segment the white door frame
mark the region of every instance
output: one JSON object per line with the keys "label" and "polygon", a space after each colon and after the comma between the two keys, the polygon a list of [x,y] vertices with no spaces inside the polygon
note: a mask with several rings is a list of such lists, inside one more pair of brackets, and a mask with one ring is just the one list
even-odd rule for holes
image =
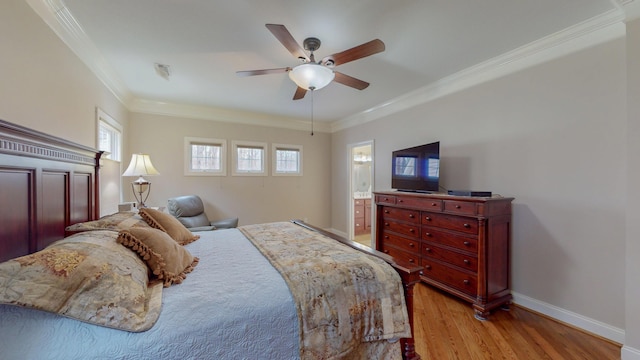
{"label": "white door frame", "polygon": [[[374,173],[375,175],[374,163],[375,155],[374,139],[360,142],[347,145],[347,154],[348,158],[347,161],[349,182],[347,198],[347,214],[348,234],[347,238],[353,241],[354,235],[354,208],[353,195],[354,191],[353,184],[353,176],[354,178],[353,169],[353,152],[354,148],[370,145],[371,149],[371,190],[375,189],[374,183],[375,181]],[[373,241],[373,228],[372,226],[371,239],[371,247],[375,248]],[[374,223],[373,221],[374,213],[372,204],[371,218],[372,224]]]}

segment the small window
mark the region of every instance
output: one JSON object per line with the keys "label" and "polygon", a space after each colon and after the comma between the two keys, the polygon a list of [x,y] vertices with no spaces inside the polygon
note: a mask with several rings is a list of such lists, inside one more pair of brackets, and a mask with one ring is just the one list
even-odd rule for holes
{"label": "small window", "polygon": [[221,139],[200,138],[190,137],[185,137],[185,175],[190,176],[226,176],[226,141]]}
{"label": "small window", "polygon": [[107,114],[97,107],[96,111],[97,125],[97,143],[98,150],[104,151],[104,158],[116,161],[121,161],[122,137],[122,126]]}
{"label": "small window", "polygon": [[273,144],[273,176],[302,176],[302,146],[297,145]]}
{"label": "small window", "polygon": [[250,142],[240,142],[234,141],[233,144],[234,170],[233,175],[238,176],[266,176],[266,164],[265,160],[266,156],[266,143]]}

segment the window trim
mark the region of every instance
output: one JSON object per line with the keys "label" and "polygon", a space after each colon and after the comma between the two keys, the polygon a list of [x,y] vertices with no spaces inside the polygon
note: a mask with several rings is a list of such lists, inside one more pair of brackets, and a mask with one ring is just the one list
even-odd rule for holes
{"label": "window trim", "polygon": [[[232,176],[268,176],[268,164],[267,159],[268,155],[268,148],[267,143],[263,142],[242,141],[234,140],[232,142],[233,161]],[[261,148],[263,152],[262,163],[262,171],[258,171],[254,172],[250,171],[238,171],[238,147],[246,147]]]}
{"label": "window trim", "polygon": [[[193,137],[184,137],[184,176],[227,176],[227,141],[224,139],[209,138]],[[221,146],[220,162],[221,170],[210,170],[194,171],[191,167],[191,146],[194,144],[199,144],[215,146]]]}
{"label": "window trim", "polygon": [[[284,144],[272,143],[272,176],[303,176],[303,145]],[[277,150],[294,150],[298,151],[298,171],[294,172],[277,172]]]}
{"label": "window trim", "polygon": [[109,115],[100,108],[96,106],[96,148],[99,148],[100,142],[100,128],[104,123],[105,127],[106,127],[116,131],[119,135],[119,143],[117,144],[118,150],[117,159],[113,159],[105,156],[105,158],[115,161],[122,162],[124,137],[123,129],[122,125]]}

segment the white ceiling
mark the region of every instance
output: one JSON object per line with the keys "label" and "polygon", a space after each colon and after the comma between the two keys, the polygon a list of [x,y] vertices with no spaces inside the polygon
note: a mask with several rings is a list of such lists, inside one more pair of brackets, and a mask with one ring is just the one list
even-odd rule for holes
{"label": "white ceiling", "polygon": [[[235,71],[294,66],[299,63],[265,27],[266,23],[284,24],[299,43],[311,36],[320,38],[322,45],[315,55],[318,59],[377,38],[387,45],[384,52],[340,66],[336,70],[371,83],[368,89],[360,91],[334,82],[313,94],[313,115],[316,121],[333,122],[368,110],[542,38],[609,13],[623,13],[623,5],[630,0],[394,0],[269,0],[27,0],[33,7],[36,2],[54,3],[57,12],[66,14],[64,20],[82,41],[70,45],[79,54],[93,54],[84,58],[90,67],[108,75],[113,91],[126,94],[120,97],[151,103],[170,103],[265,114],[269,116],[308,119],[311,112],[311,95],[297,101],[292,100],[296,86],[285,73],[248,77],[237,77]],[[154,63],[170,64],[171,75],[168,81],[155,74]]]}

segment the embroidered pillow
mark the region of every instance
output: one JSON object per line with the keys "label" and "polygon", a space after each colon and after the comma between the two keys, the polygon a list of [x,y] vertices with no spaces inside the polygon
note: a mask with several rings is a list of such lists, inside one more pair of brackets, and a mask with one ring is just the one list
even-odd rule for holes
{"label": "embroidered pillow", "polygon": [[161,230],[165,232],[180,245],[185,245],[194,241],[200,238],[200,235],[195,235],[190,231],[172,215],[154,209],[146,208],[141,208],[138,214],[152,227]]}
{"label": "embroidered pillow", "polygon": [[0,303],[47,311],[89,323],[122,330],[137,332],[148,330],[156,321],[160,313],[162,302],[162,282],[149,283],[148,268],[135,253],[116,243],[118,232],[97,230],[78,234],[61,240],[38,252],[10,260],[0,264]]}
{"label": "embroidered pillow", "polygon": [[179,284],[186,278],[186,274],[191,272],[198,263],[199,259],[193,256],[183,247],[178,244],[166,233],[157,229],[134,228],[121,231],[118,236],[117,242],[131,249],[138,254],[140,258],[144,260],[153,274],[159,279],[163,280],[164,286],[167,287],[173,284]]}
{"label": "embroidered pillow", "polygon": [[99,219],[92,221],[77,223],[69,226],[65,228],[65,234],[68,236],[84,231],[105,230],[112,230],[116,231],[127,229],[133,227],[142,227],[151,228],[139,215],[134,212],[120,212],[104,216]]}

